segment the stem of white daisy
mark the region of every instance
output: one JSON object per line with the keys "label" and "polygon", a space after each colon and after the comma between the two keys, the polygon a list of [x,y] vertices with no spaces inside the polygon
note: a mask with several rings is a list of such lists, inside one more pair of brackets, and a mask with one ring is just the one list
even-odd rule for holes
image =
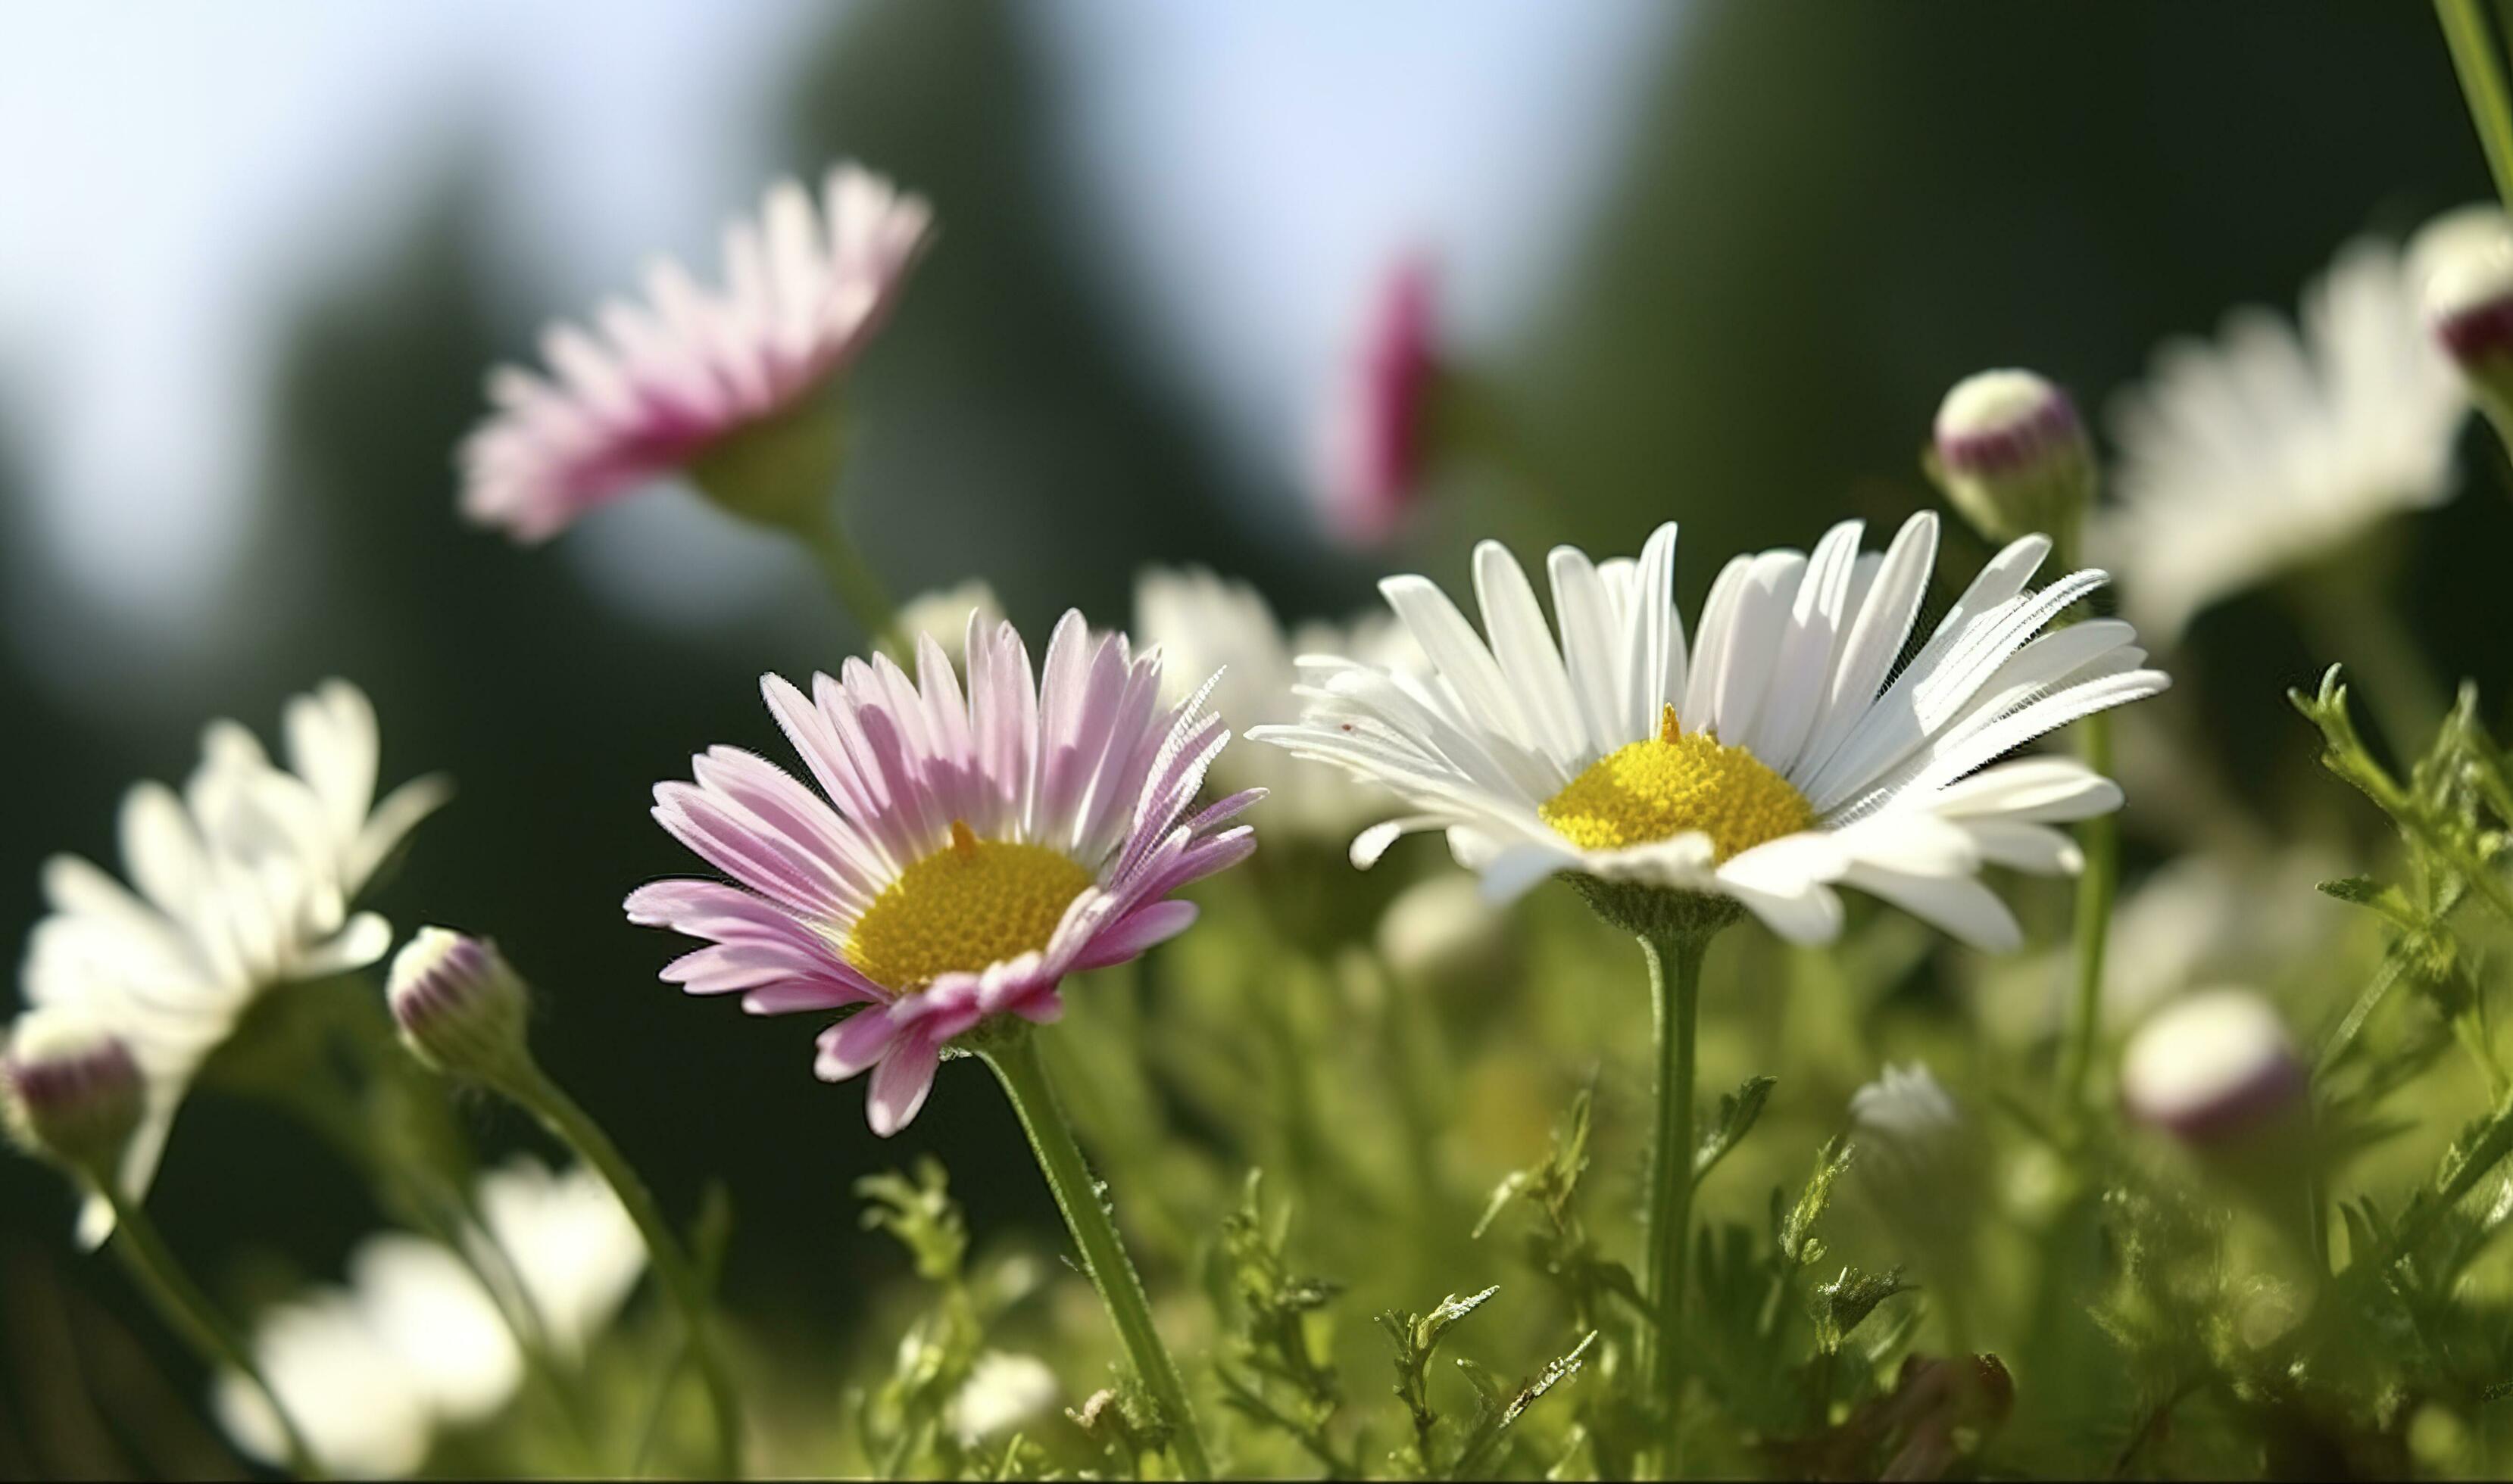
{"label": "stem of white daisy", "polygon": [[1094,1178],[1057,1099],[1032,1034],[1022,1026],[985,1047],[980,1054],[998,1077],[1027,1134],[1040,1166],[1137,1374],[1172,1428],[1171,1445],[1181,1472],[1192,1481],[1215,1477],[1182,1380],[1154,1325],[1147,1296],[1117,1230],[1100,1186]]}
{"label": "stem of white daisy", "polygon": [[228,1367],[244,1377],[264,1398],[280,1427],[291,1472],[301,1478],[320,1477],[320,1466],[276,1389],[270,1385],[242,1337],[179,1264],[143,1208],[106,1182],[96,1187],[114,1211],[116,1225],[112,1244],[135,1280],[211,1368]]}
{"label": "stem of white daisy", "polygon": [[[2119,833],[2117,816],[2106,812],[2082,822],[2078,833],[2084,863],[2078,879],[2074,919],[2074,986],[2057,1082],[2057,1094],[2063,1120],[2072,1120],[2083,1113],[2087,1086],[2102,1029],[2102,997],[2108,927],[2117,888],[2119,862]],[[2090,769],[2108,777],[2112,768],[2110,713],[2095,713],[2078,724],[2079,752]]]}
{"label": "stem of white daisy", "polygon": [[1684,1326],[1694,1189],[1694,1113],[1700,972],[1711,935],[1706,932],[1644,935],[1639,939],[1650,965],[1657,1060],[1657,1118],[1652,1152],[1645,1232],[1647,1255],[1645,1295],[1653,1320],[1653,1332],[1645,1337],[1651,1394],[1664,1410],[1667,1436],[1671,1439],[1679,1406],[1683,1370],[1679,1340]]}
{"label": "stem of white daisy", "polygon": [[795,527],[819,565],[832,589],[864,633],[867,645],[876,645],[893,635],[898,612],[885,585],[845,532],[835,510],[827,510]]}
{"label": "stem of white daisy", "polygon": [[691,1260],[643,1181],[597,1121],[534,1063],[529,1062],[495,1082],[497,1089],[535,1115],[607,1182],[639,1230],[658,1279],[681,1316],[687,1346],[707,1393],[715,1425],[719,1477],[741,1477],[743,1430],[739,1398],[716,1340],[707,1294]]}

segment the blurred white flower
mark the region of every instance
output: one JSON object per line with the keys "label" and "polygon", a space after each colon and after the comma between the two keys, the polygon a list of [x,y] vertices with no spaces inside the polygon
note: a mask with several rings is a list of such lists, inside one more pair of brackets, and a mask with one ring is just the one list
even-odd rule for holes
{"label": "blurred white flower", "polygon": [[[416,1471],[426,1456],[435,1425],[427,1396],[412,1381],[408,1365],[375,1325],[359,1293],[327,1287],[273,1308],[261,1318],[253,1341],[255,1360],[320,1464],[344,1477],[402,1477]],[[213,1386],[212,1410],[235,1445],[261,1463],[277,1465],[286,1459],[284,1435],[267,1400],[240,1375],[227,1371]]]}
{"label": "blurred white flower", "polygon": [[983,578],[973,578],[949,587],[921,593],[898,608],[894,631],[911,641],[918,634],[932,635],[955,667],[966,668],[969,620],[975,614],[984,632],[991,632],[1005,617],[997,595]]}
{"label": "blurred white flower", "polygon": [[[74,1006],[127,1043],[148,1081],[147,1111],[123,1164],[122,1186],[132,1199],[143,1197],[190,1077],[261,994],[274,987],[364,967],[391,947],[390,925],[373,913],[350,914],[350,904],[410,830],[448,796],[442,777],[416,779],[376,801],[379,739],[373,706],[356,686],[335,679],[289,702],[283,718],[289,767],[275,766],[249,730],[222,719],[205,729],[202,760],[181,794],[150,780],[127,793],[120,818],[121,852],[136,893],[83,858],[56,855],[44,865],[43,887],[53,911],[34,927],[22,971],[23,995],[34,1006]],[[111,1230],[110,1212],[100,1198],[81,1217],[80,1237],[93,1245]]]}
{"label": "blurred white flower", "polygon": [[519,1155],[479,1180],[475,1198],[489,1237],[524,1286],[525,1296],[561,1356],[574,1359],[613,1320],[645,1270],[649,1254],[635,1225],[611,1189],[594,1170],[578,1164],[557,1173],[531,1155]]}
{"label": "blurred white flower", "polygon": [[1059,1394],[1058,1382],[1050,1368],[1034,1356],[990,1349],[977,1357],[967,1380],[948,1405],[948,1424],[964,1448],[1006,1434],[1022,1424],[1051,1410]]}
{"label": "blurred white flower", "polygon": [[1914,1062],[1902,1067],[1886,1066],[1879,1078],[1856,1089],[1848,1109],[1858,1152],[1851,1167],[1852,1178],[1874,1208],[1896,1228],[1916,1256],[1937,1264],[1966,1247],[1979,1186],[1980,1167],[1975,1133],[1949,1093],[1923,1063]]}
{"label": "blurred white flower", "polygon": [[[1179,700],[1206,676],[1220,674],[1208,705],[1243,734],[1256,724],[1295,722],[1301,713],[1295,657],[1313,652],[1412,671],[1419,668],[1418,651],[1393,618],[1376,613],[1347,627],[1308,622],[1287,635],[1264,598],[1250,585],[1198,568],[1148,568],[1137,578],[1135,638],[1163,651],[1167,700]],[[1393,812],[1393,797],[1336,768],[1268,747],[1228,748],[1214,762],[1212,777],[1222,792],[1260,787],[1269,790],[1260,817],[1269,836],[1314,839],[1339,846],[1361,828]]]}
{"label": "blurred white flower", "polygon": [[2270,311],[2247,307],[2231,314],[2214,343],[2177,340],[2159,351],[2149,382],[2123,395],[2112,409],[2119,502],[2096,526],[2094,552],[2119,569],[2126,610],[2143,631],[2173,639],[2206,606],[2337,550],[2390,514],[2443,503],[2454,490],[2453,448],[2469,404],[2453,365],[2428,335],[2417,282],[2402,253],[2382,241],[2350,243],[2303,295],[2301,333]]}
{"label": "blurred white flower", "polygon": [[[405,1476],[420,1466],[438,1428],[484,1421],[510,1403],[524,1380],[524,1356],[503,1311],[471,1264],[436,1240],[394,1230],[369,1237],[350,1255],[346,1286],[318,1288],[264,1314],[252,1342],[257,1361],[320,1462],[348,1476]],[[556,1174],[527,1154],[481,1178],[475,1195],[487,1231],[474,1234],[480,1269],[515,1274],[525,1304],[560,1357],[578,1360],[592,1337],[611,1322],[645,1268],[646,1251],[624,1210],[595,1173],[580,1166]],[[242,1377],[228,1372],[214,1383],[213,1409],[238,1446],[267,1464],[285,1460],[284,1436],[266,1401]]]}
{"label": "blurred white flower", "polygon": [[349,1279],[366,1318],[403,1367],[409,1382],[434,1417],[456,1424],[475,1422],[495,1414],[516,1393],[523,1377],[523,1354],[497,1303],[462,1260],[441,1243],[407,1232],[385,1232],[365,1240],[350,1257]]}
{"label": "blurred white flower", "polygon": [[1445,872],[1407,886],[1387,906],[1376,928],[1376,941],[1380,956],[1399,976],[1417,983],[1445,983],[1485,970],[1506,952],[1505,910],[1486,903],[1475,878]]}

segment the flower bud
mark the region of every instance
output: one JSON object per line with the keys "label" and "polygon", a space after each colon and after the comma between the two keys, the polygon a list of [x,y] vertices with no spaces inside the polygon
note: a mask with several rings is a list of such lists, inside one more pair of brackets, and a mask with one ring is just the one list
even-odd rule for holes
{"label": "flower bud", "polygon": [[2017,369],[1979,372],[1959,383],[1946,396],[1935,420],[1933,446],[1924,464],[1959,513],[1984,536],[2001,544],[2036,532],[2063,535],[2074,529],[2094,492],[2096,473],[2091,441],[2072,401],[2061,388],[2035,373]]}
{"label": "flower bud", "polygon": [[144,1113],[145,1081],[126,1042],[82,1015],[61,1009],[37,1008],[20,1017],[10,1030],[6,1053],[0,1055],[0,1085],[9,1132],[31,1152],[50,1158],[100,1186],[112,1182]]}
{"label": "flower bud", "polygon": [[2456,364],[2474,398],[2500,429],[2513,428],[2513,223],[2499,208],[2482,205],[2448,214],[2423,227],[2411,247],[2411,261],[2427,325],[2438,342]]}
{"label": "flower bud", "polygon": [[2265,999],[2249,990],[2224,988],[2186,995],[2150,1017],[2133,1036],[2125,1052],[2120,1073],[2121,1097],[2132,1116],[2201,1149],[2228,1146],[2292,1129],[2303,1104],[2307,1078],[2283,1021]]}
{"label": "flower bud", "polygon": [[526,1039],[530,991],[490,942],[437,926],[420,929],[393,959],[387,999],[404,1042],[420,1061],[438,1072],[494,1083],[530,1065]]}
{"label": "flower bud", "polygon": [[1331,535],[1360,550],[1381,546],[1397,532],[1420,488],[1436,452],[1434,413],[1443,376],[1433,341],[1435,302],[1433,273],[1427,260],[1415,256],[1401,261],[1380,287],[1371,304],[1354,359],[1338,386],[1326,422],[1320,498]]}

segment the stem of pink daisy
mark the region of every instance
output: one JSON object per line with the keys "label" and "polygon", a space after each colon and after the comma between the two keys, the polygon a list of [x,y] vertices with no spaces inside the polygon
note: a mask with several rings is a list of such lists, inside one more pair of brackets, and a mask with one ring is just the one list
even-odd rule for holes
{"label": "stem of pink daisy", "polygon": [[1700,973],[1711,933],[1681,932],[1640,937],[1651,970],[1657,1063],[1657,1117],[1652,1152],[1645,1230],[1647,1260],[1645,1293],[1654,1324],[1645,1339],[1651,1395],[1664,1410],[1667,1437],[1672,1438],[1683,1378],[1681,1336],[1685,1315],[1694,1181],[1694,1113]]}
{"label": "stem of pink daisy", "polygon": [[502,1093],[536,1115],[557,1137],[598,1172],[615,1192],[642,1235],[658,1277],[681,1316],[687,1347],[707,1393],[715,1425],[719,1477],[739,1478],[742,1466],[742,1424],[739,1397],[716,1341],[708,1298],[696,1268],[641,1178],[600,1125],[535,1064],[528,1062],[514,1075],[495,1083]]}
{"label": "stem of pink daisy", "polygon": [[898,612],[885,585],[844,530],[834,510],[824,510],[794,527],[819,565],[832,589],[863,632],[868,645],[879,644],[893,634]]}
{"label": "stem of pink daisy", "polygon": [[1170,1443],[1181,1472],[1192,1481],[1215,1477],[1182,1380],[1153,1323],[1148,1299],[1114,1223],[1100,1184],[1094,1179],[1053,1089],[1031,1033],[1023,1026],[980,1052],[1001,1082],[1029,1138],[1040,1166],[1136,1371],[1172,1428]]}

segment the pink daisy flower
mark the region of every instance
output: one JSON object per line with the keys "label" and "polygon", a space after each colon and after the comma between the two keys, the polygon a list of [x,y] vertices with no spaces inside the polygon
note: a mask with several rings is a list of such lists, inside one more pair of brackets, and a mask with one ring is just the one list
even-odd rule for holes
{"label": "pink daisy flower", "polygon": [[1429,259],[1416,254],[1399,262],[1372,302],[1347,380],[1338,388],[1326,424],[1322,492],[1325,517],[1335,537],[1359,548],[1381,545],[1394,533],[1419,488],[1428,459],[1428,412],[1441,369],[1433,346],[1434,276]]}
{"label": "pink daisy flower", "polygon": [[490,373],[487,392],[495,409],[459,450],[464,515],[529,542],[546,539],[587,511],[653,480],[692,469],[744,431],[763,430],[806,405],[846,371],[888,315],[932,223],[929,204],[851,163],[830,169],[818,207],[797,181],[781,180],[767,192],[758,220],[738,218],[725,228],[725,291],[700,286],[675,261],[660,258],[649,267],[644,304],[614,298],[597,311],[594,332],[562,322],[545,329],[540,343],[546,373],[504,365]]}
{"label": "pink daisy flower", "polygon": [[1210,683],[1177,706],[1162,707],[1158,650],[1136,655],[1123,634],[1092,635],[1078,612],[1068,612],[1052,635],[1040,679],[1013,626],[969,620],[966,689],[935,638],[918,636],[914,681],[886,656],[847,661],[840,680],[816,675],[812,697],[773,674],[761,683],[768,706],[823,791],[819,795],[757,755],[721,745],[693,760],[695,781],[658,784],[654,815],[673,836],[738,883],[674,879],[640,887],[625,903],[629,919],[713,941],[666,966],[661,977],[698,995],[738,994],[751,1013],[853,1010],[818,1038],[818,1074],[834,1082],[870,1071],[869,1125],[885,1137],[910,1122],[927,1098],[942,1047],[997,1015],[1048,1023],[1062,1012],[1058,985],[1067,973],[1126,961],[1188,927],[1198,909],[1170,893],[1244,859],[1256,846],[1247,825],[1224,826],[1263,793],[1251,788],[1188,815],[1207,768],[1229,738],[1219,718],[1198,714]]}

